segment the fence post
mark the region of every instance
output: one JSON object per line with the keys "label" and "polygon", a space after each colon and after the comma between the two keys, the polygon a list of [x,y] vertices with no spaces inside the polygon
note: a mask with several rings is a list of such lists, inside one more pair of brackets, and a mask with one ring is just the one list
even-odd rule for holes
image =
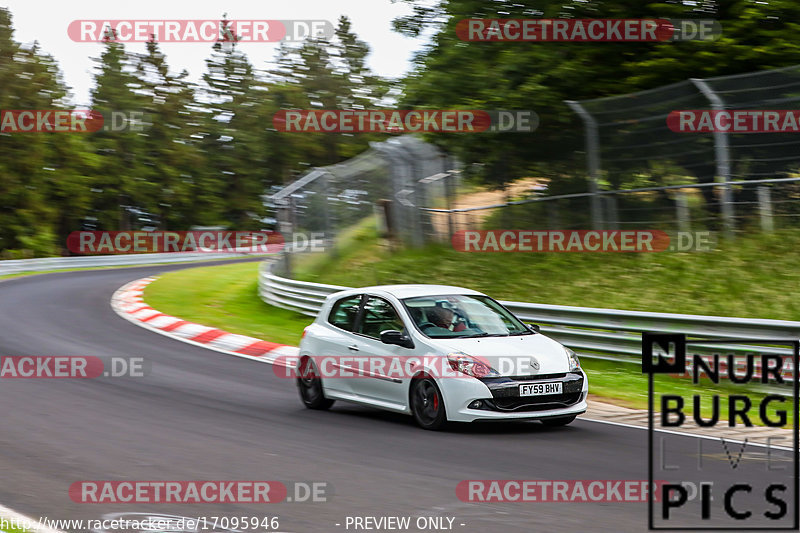
{"label": "fence post", "polygon": [[[414,177],[414,170],[409,159],[405,157],[408,153],[403,150],[401,155],[398,146],[387,142],[379,143],[375,142],[369,145],[384,154],[389,163],[388,168],[392,180],[394,211],[397,223],[395,226],[399,234],[401,229],[406,229],[410,223],[411,229],[411,244],[415,247],[420,247],[423,241],[422,237],[420,215],[421,211],[417,209],[418,205],[412,204],[407,197],[410,193],[416,201],[418,192],[417,181]],[[403,174],[399,174],[400,169],[404,170]]]}
{"label": "fence post", "polygon": [[[276,201],[276,208],[277,210],[276,217],[278,224],[278,229],[284,237],[292,235],[294,218],[293,214],[294,204],[292,196],[288,194],[288,197],[282,198]],[[291,271],[290,250],[291,244],[284,243],[281,255],[283,266],[283,274],[287,277],[291,277]]]}
{"label": "fence post", "polygon": [[412,189],[411,195],[414,200],[412,206],[406,206],[412,218],[412,243],[414,247],[422,247],[425,243],[424,219],[423,221],[424,212],[421,208],[427,206],[424,196],[423,184],[419,183],[420,178],[417,163],[414,154],[401,148],[401,146],[397,146],[398,151],[408,171],[408,182]]}
{"label": "fence post", "polygon": [[[715,146],[717,172],[716,181],[721,183],[720,205],[726,237],[732,237],[734,228],[733,208],[730,185],[726,183],[730,181],[730,159],[727,132],[716,131],[713,133]],[[725,109],[723,101],[704,80],[696,78],[689,79],[710,102],[713,110],[719,112]]]}
{"label": "fence post", "polygon": [[587,166],[589,178],[589,192],[592,194],[591,199],[591,213],[593,229],[602,229],[602,217],[600,199],[597,194],[599,189],[598,182],[600,171],[599,146],[599,136],[597,123],[593,116],[580,105],[577,101],[568,100],[564,102],[584,121],[586,137]]}
{"label": "fence post", "polygon": [[453,194],[454,188],[452,182],[456,174],[452,170],[448,170],[447,175],[444,179],[447,214],[447,219],[448,235],[447,242],[451,241],[455,231],[454,227],[453,214],[452,210],[453,208]]}
{"label": "fence post", "polygon": [[429,207],[428,194],[428,185],[419,178],[419,172],[416,164],[412,159],[410,164],[412,171],[411,177],[412,181],[414,202],[413,212],[415,221],[415,238],[416,246],[421,246],[425,245],[430,234],[428,222],[428,212],[423,210],[424,207]]}
{"label": "fence post", "polygon": [[505,185],[503,191],[503,197],[504,207],[501,207],[501,216],[500,218],[503,229],[510,229],[512,225],[513,219],[513,213],[511,209],[510,201],[511,201],[508,185]]}
{"label": "fence post", "polygon": [[324,231],[324,245],[326,250],[330,250],[334,258],[336,254],[334,246],[334,237],[332,233],[329,204],[329,185],[328,176],[332,174],[327,169],[323,169],[323,173],[321,177],[322,183],[322,193],[324,198],[323,209]]}
{"label": "fence post", "polygon": [[609,195],[605,195],[604,197],[606,204],[606,219],[607,229],[619,229],[619,218],[617,204],[617,199],[615,194],[611,194]]}
{"label": "fence post", "polygon": [[690,214],[688,205],[688,201],[685,193],[678,189],[675,193],[676,213],[678,226],[679,230],[689,232],[691,227]]}
{"label": "fence post", "polygon": [[774,224],[772,212],[771,197],[771,192],[769,188],[765,186],[758,186],[757,189],[761,226],[762,231],[767,232],[772,232],[774,229]]}

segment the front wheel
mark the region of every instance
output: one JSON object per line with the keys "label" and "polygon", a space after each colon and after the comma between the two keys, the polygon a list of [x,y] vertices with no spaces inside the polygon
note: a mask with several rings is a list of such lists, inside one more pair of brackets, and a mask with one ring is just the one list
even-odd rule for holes
{"label": "front wheel", "polygon": [[543,419],[540,421],[545,425],[551,427],[556,427],[565,426],[569,424],[576,419],[576,415],[569,416]]}
{"label": "front wheel", "polygon": [[442,428],[446,422],[446,412],[443,397],[438,387],[432,378],[428,377],[414,378],[410,392],[410,404],[411,410],[416,422],[423,428],[429,430],[437,430]]}
{"label": "front wheel", "polygon": [[329,408],[334,404],[334,400],[325,398],[323,391],[321,378],[318,371],[316,365],[311,357],[306,357],[299,363],[298,370],[297,384],[302,401],[307,408],[317,410],[324,410]]}

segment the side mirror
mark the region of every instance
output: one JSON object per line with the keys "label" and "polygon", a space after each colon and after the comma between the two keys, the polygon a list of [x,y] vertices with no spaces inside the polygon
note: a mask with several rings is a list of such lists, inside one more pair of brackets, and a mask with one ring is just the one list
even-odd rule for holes
{"label": "side mirror", "polygon": [[528,328],[532,331],[536,333],[540,333],[540,326],[537,324],[527,324]]}
{"label": "side mirror", "polygon": [[414,343],[410,337],[397,330],[386,330],[381,332],[380,337],[381,342],[385,344],[396,345],[407,348],[414,348]]}

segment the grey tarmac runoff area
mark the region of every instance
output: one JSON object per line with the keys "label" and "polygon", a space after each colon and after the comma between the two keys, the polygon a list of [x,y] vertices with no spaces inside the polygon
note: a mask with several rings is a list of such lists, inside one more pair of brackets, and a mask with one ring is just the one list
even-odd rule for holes
{"label": "grey tarmac runoff area", "polygon": [[[460,532],[634,532],[647,530],[647,503],[468,503],[458,499],[455,487],[463,480],[647,480],[647,431],[579,419],[565,428],[547,428],[536,422],[458,426],[444,433],[418,430],[411,418],[338,402],[328,413],[304,409],[292,381],[276,377],[269,365],[194,346],[147,331],[119,317],[108,303],[114,291],[128,281],[194,265],[176,265],[48,274],[0,281],[0,355],[31,356],[57,355],[142,357],[149,361],[150,373],[145,377],[81,379],[0,379],[0,504],[35,518],[94,519],[113,513],[171,514],[184,516],[279,517],[279,531],[300,532],[369,531],[346,526],[348,517],[411,517],[411,532],[417,517],[445,518],[441,525]],[[294,482],[327,482],[328,502],[259,504],[82,504],[71,501],[68,487],[80,480],[278,480],[291,487]],[[663,433],[671,464],[692,465],[697,462],[699,438]],[[741,461],[752,468],[754,482],[779,479],[791,484],[791,471],[767,472],[765,453],[748,449]],[[708,445],[703,460],[705,475],[722,482],[735,476],[728,458]],[[754,513],[772,509],[761,496],[737,501],[752,503]]]}

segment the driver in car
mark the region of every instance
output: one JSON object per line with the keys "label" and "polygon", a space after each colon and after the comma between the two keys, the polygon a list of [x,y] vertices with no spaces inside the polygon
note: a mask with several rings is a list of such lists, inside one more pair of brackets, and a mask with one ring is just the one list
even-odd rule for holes
{"label": "driver in car", "polygon": [[451,309],[443,307],[436,307],[428,312],[428,319],[436,326],[455,332],[463,331],[466,327],[465,321],[459,321],[457,316]]}

